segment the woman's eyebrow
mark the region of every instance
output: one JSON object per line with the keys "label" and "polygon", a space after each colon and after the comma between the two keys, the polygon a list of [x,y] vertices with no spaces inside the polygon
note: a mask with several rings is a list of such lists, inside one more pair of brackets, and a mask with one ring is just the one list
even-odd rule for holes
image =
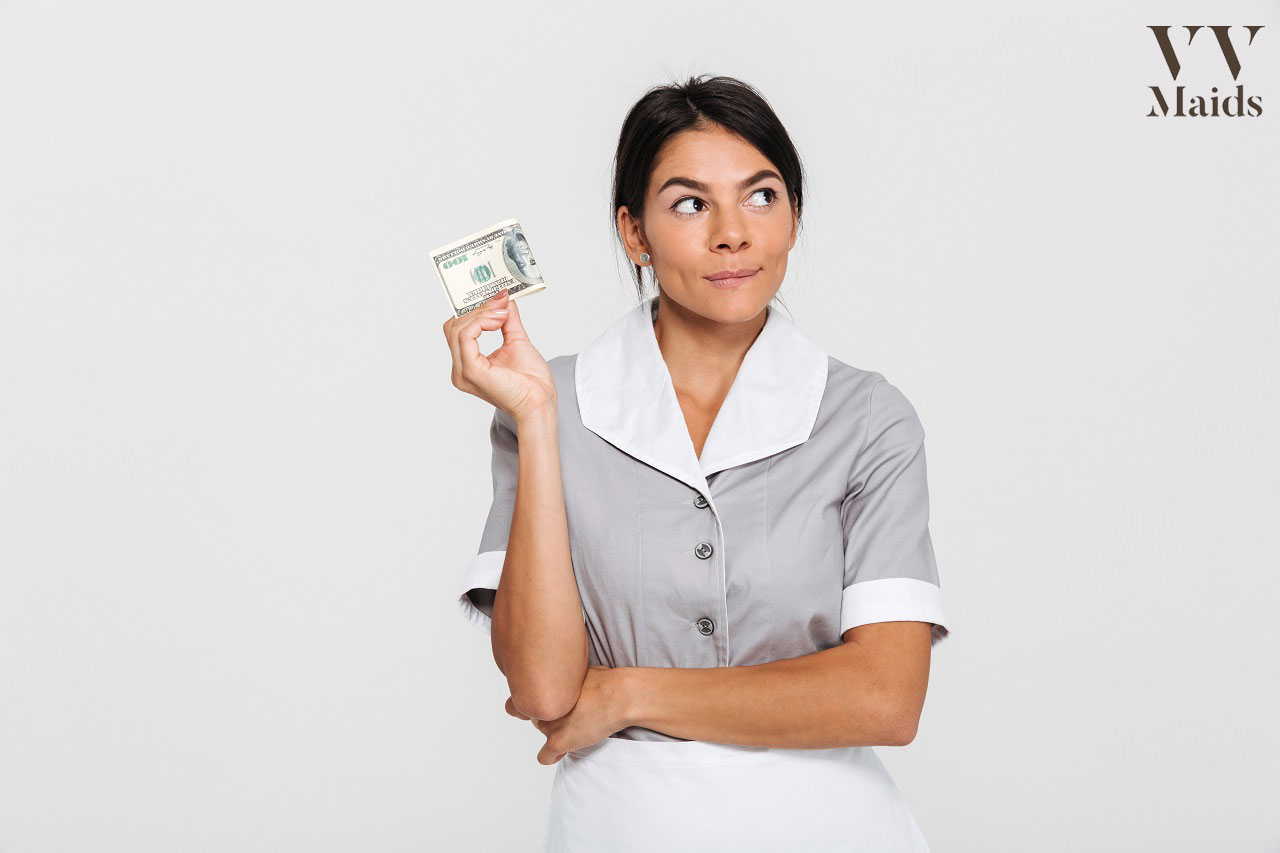
{"label": "woman's eyebrow", "polygon": [[[682,185],[701,192],[709,192],[709,186],[705,183],[684,177],[677,176],[669,179],[659,188],[658,193],[673,185]],[[781,181],[781,176],[771,169],[763,169],[739,183],[738,190],[740,191],[761,180],[771,177]]]}

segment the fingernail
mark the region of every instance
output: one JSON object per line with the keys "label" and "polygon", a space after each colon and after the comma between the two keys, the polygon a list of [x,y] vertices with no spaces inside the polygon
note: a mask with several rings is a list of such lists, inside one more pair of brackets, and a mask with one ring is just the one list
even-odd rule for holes
{"label": "fingernail", "polygon": [[495,317],[504,316],[508,313],[507,309],[494,309],[487,312],[486,311],[487,315]]}

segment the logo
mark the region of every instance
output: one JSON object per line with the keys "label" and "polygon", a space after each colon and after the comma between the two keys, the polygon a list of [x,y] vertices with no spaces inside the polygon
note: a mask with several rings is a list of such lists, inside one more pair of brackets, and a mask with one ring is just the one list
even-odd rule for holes
{"label": "logo", "polygon": [[[1207,97],[1200,86],[1199,95],[1178,80],[1182,67],[1170,34],[1171,26],[1150,26],[1176,87],[1168,94],[1157,85],[1150,86],[1156,102],[1147,117],[1183,116],[1217,117],[1221,116],[1242,117],[1257,117],[1263,115],[1262,97],[1258,95],[1246,95],[1244,83],[1239,82],[1242,66],[1241,61],[1230,34],[1231,26],[1185,26],[1188,35],[1186,48],[1190,46],[1201,29],[1209,29],[1216,36],[1217,45],[1236,86],[1233,94],[1220,96],[1218,86],[1211,86]],[[1248,33],[1247,47],[1252,45],[1255,37],[1264,25],[1243,26]],[[1208,43],[1203,37],[1197,47]]]}

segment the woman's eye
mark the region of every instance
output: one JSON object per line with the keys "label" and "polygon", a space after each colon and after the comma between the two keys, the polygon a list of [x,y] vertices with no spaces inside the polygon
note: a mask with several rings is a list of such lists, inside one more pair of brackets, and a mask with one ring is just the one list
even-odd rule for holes
{"label": "woman's eye", "polygon": [[680,206],[690,203],[704,204],[701,200],[694,197],[684,197],[676,202],[672,209],[679,213],[686,214],[692,214],[699,211],[687,209]]}
{"label": "woman's eye", "polygon": [[[705,208],[705,202],[699,198],[686,196],[680,199],[672,206],[672,210],[681,215],[692,216]],[[762,203],[750,205],[758,207],[769,207],[776,199],[779,193],[771,188],[763,188],[752,192],[751,198],[764,193],[767,199]],[[691,208],[690,205],[698,205],[698,208]]]}

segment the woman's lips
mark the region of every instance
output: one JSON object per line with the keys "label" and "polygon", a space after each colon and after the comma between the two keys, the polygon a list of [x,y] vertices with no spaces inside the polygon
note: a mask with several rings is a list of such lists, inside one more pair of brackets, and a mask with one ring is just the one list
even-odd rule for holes
{"label": "woman's lips", "polygon": [[717,273],[714,278],[710,276],[704,277],[714,286],[720,288],[731,288],[739,285],[753,278],[759,270],[734,270],[727,274],[723,273]]}

